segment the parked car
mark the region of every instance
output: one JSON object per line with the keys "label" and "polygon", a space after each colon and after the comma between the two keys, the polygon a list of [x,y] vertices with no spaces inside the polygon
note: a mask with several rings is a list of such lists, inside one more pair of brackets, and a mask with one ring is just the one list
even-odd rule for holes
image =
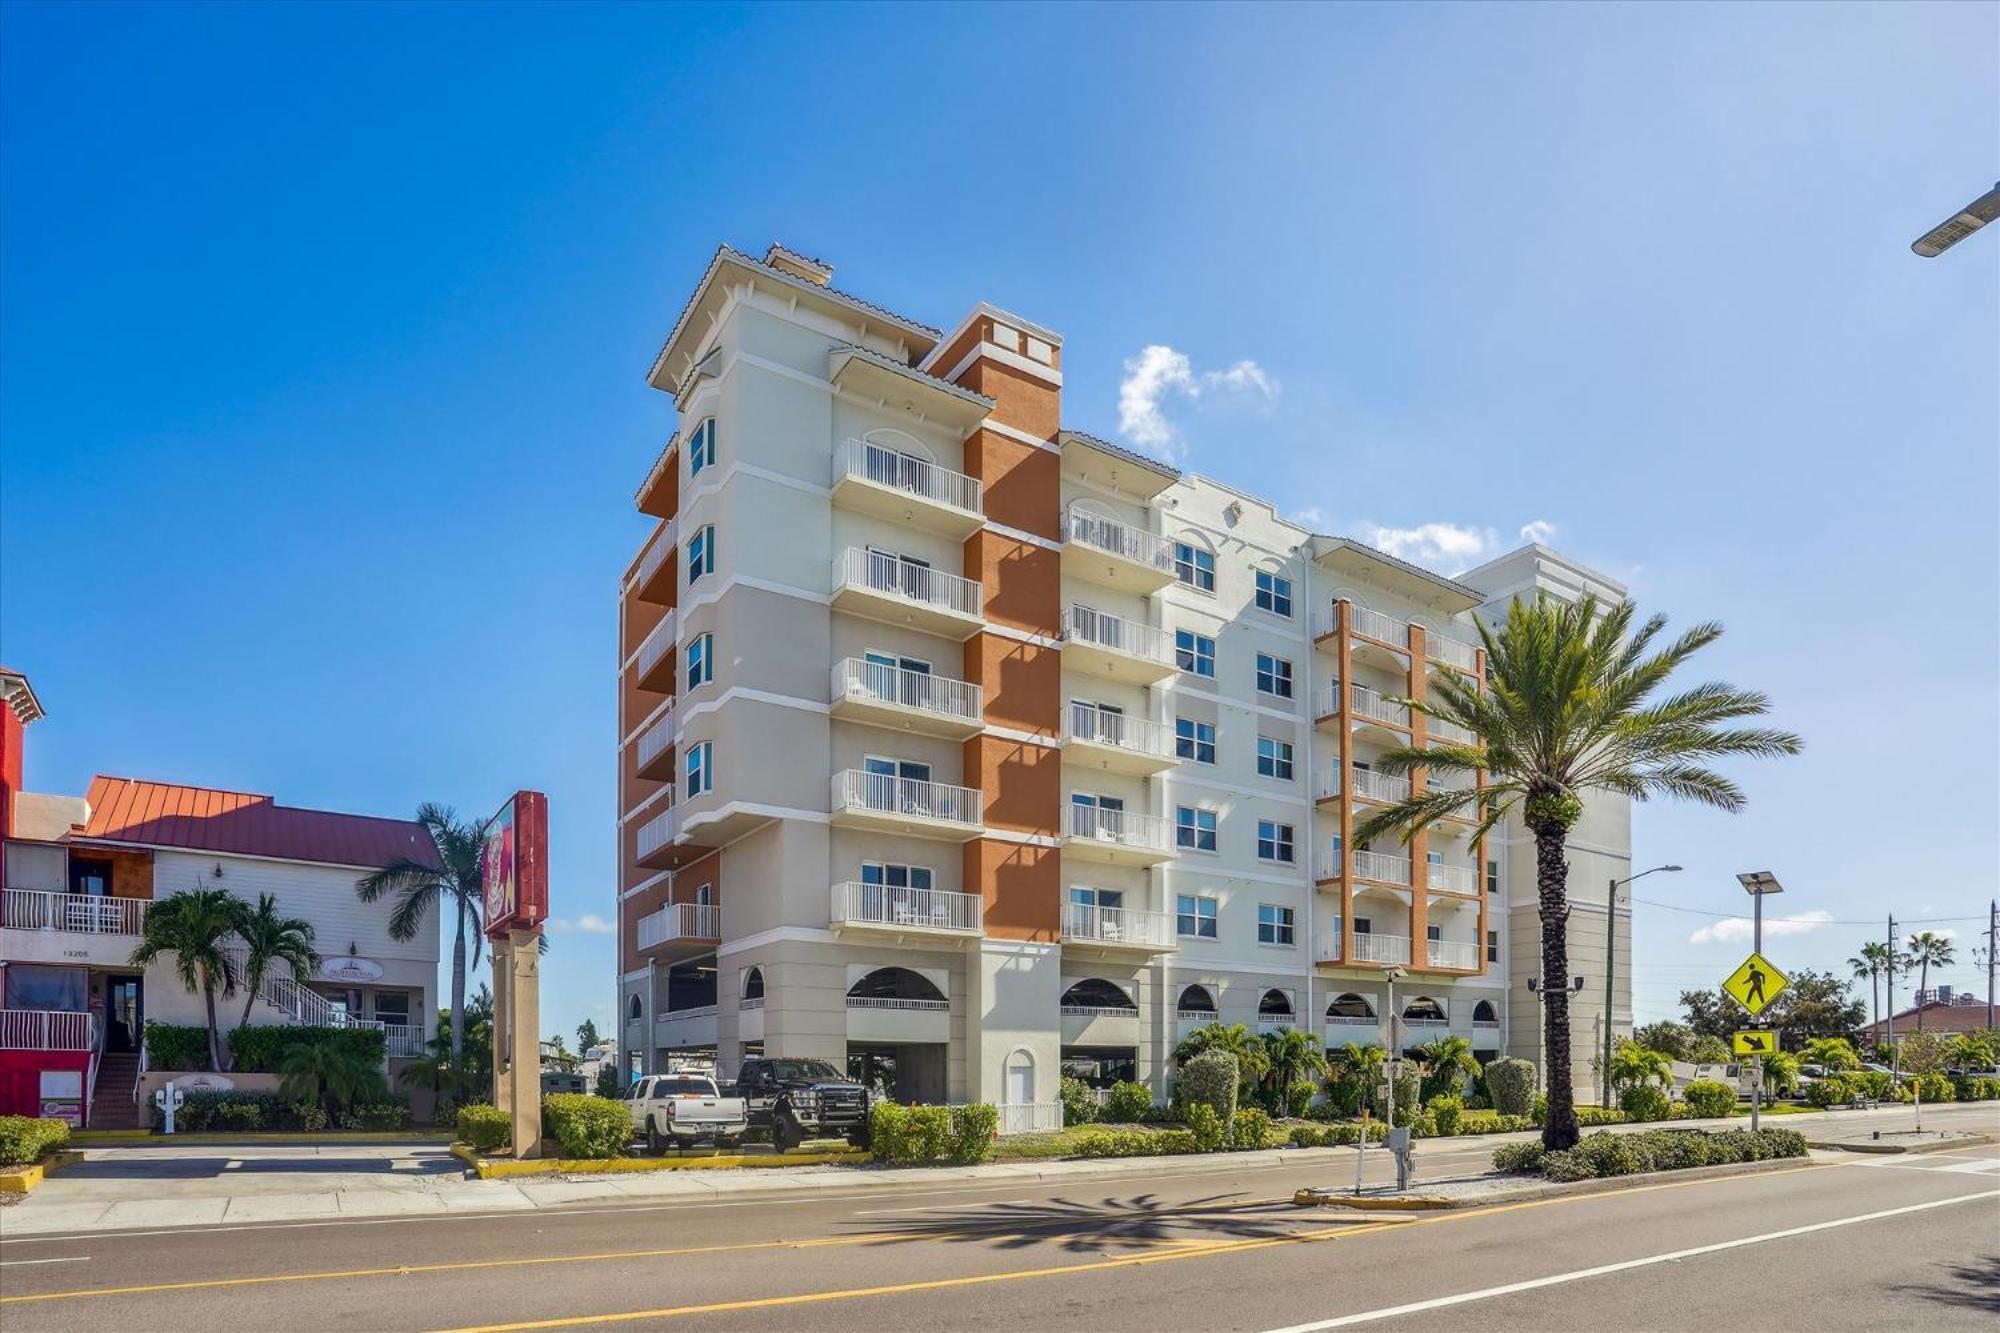
{"label": "parked car", "polygon": [[768,1132],[779,1151],[788,1151],[809,1137],[842,1137],[855,1147],[868,1147],[870,1099],[867,1089],[823,1059],[756,1057],[745,1060],[730,1091],[746,1101],[751,1128]]}
{"label": "parked car", "polygon": [[746,1105],[742,1097],[722,1095],[713,1079],[700,1074],[678,1073],[641,1077],[628,1090],[626,1101],[635,1137],[643,1137],[648,1150],[657,1154],[670,1142],[684,1149],[705,1140],[723,1148],[735,1145],[749,1126]]}

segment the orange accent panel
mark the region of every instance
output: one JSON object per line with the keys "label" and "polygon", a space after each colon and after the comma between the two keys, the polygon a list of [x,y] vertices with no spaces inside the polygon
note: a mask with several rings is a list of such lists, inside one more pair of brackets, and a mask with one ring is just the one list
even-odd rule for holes
{"label": "orange accent panel", "polygon": [[634,654],[646,637],[667,613],[665,605],[640,600],[632,589],[621,595],[621,629],[619,659],[622,663]]}
{"label": "orange accent panel", "polygon": [[982,894],[985,934],[990,937],[1055,942],[1059,937],[1059,912],[1061,881],[1061,861],[1058,849],[978,838],[965,844],[963,854],[963,882],[966,890]]}
{"label": "orange accent panel", "polygon": [[991,826],[1052,837],[1057,835],[1062,805],[1061,752],[1053,748],[984,734],[967,739],[963,749],[965,780],[984,794],[984,822]]}
{"label": "orange accent panel", "polygon": [[984,615],[991,620],[1052,639],[1060,635],[1060,609],[1061,565],[1059,552],[983,529],[967,539],[965,546],[965,576],[979,581],[984,589]]}
{"label": "orange accent panel", "polygon": [[1060,539],[1060,456],[1050,450],[1038,448],[991,430],[981,429],[968,440],[965,450],[967,472],[982,482],[985,515],[993,522],[1056,541]]}
{"label": "orange accent panel", "polygon": [[995,400],[994,420],[1039,439],[1054,440],[1060,431],[1060,390],[1043,379],[988,358],[982,358],[968,367],[957,383]]}
{"label": "orange accent panel", "polygon": [[1062,690],[1060,650],[1030,643],[983,631],[964,643],[964,677],[984,690],[984,719],[992,724],[1054,738],[1059,732]]}

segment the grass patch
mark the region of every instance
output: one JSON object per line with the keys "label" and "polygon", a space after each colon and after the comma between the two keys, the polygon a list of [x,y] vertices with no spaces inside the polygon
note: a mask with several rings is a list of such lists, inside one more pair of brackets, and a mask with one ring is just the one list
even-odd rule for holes
{"label": "grass patch", "polygon": [[[1761,1112],[1762,1116],[1784,1116],[1817,1113],[1818,1109],[1809,1105],[1793,1103],[1780,1103],[1775,1105],[1763,1107]],[[1731,1117],[1748,1119],[1751,1110],[1746,1104],[1731,1110]]]}

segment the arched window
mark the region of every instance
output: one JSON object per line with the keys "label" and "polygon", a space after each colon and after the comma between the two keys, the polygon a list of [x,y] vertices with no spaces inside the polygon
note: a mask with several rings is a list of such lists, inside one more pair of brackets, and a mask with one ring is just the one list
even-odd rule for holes
{"label": "arched window", "polygon": [[761,967],[755,965],[744,972],[741,998],[745,1001],[762,1001],[765,995],[765,985]]}
{"label": "arched window", "polygon": [[1375,1020],[1377,1016],[1369,1000],[1358,993],[1348,992],[1340,995],[1330,1001],[1324,1015],[1330,1019],[1354,1019]]}
{"label": "arched window", "polygon": [[1212,1017],[1217,1013],[1216,1005],[1211,993],[1204,985],[1192,984],[1184,988],[1180,995],[1176,1008],[1182,1016],[1196,1015]]}
{"label": "arched window", "polygon": [[629,998],[628,1009],[628,1020],[640,1020],[643,1016],[642,1002],[639,995],[634,994]]}
{"label": "arched window", "polygon": [[1431,997],[1419,995],[1408,1001],[1402,1015],[1406,1021],[1417,1022],[1442,1023],[1447,1021],[1445,1008],[1441,1002]]}
{"label": "arched window", "polygon": [[870,430],[863,436],[865,443],[879,450],[890,450],[905,456],[927,462],[935,462],[934,452],[919,439],[901,430],[884,427]]}
{"label": "arched window", "polygon": [[1261,1019],[1291,1019],[1294,1015],[1293,1006],[1289,995],[1281,989],[1273,988],[1265,991],[1259,1001],[1258,1014]]}
{"label": "arched window", "polygon": [[1497,1023],[1497,1011],[1492,1002],[1487,1000],[1481,1000],[1475,1006],[1472,1017],[1474,1023]]}
{"label": "arched window", "polygon": [[885,1000],[945,1002],[947,998],[929,979],[907,968],[892,966],[873,970],[848,987],[847,996],[850,1000]]}
{"label": "arched window", "polygon": [[1063,994],[1060,1002],[1063,1009],[1110,1010],[1137,1014],[1137,1005],[1127,992],[1115,984],[1100,978],[1085,978],[1074,982]]}

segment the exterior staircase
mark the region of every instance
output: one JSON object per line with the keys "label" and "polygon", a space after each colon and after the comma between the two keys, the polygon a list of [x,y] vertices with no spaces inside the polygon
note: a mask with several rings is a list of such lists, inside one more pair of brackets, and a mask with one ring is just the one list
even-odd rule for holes
{"label": "exterior staircase", "polygon": [[139,1071],[139,1055],[135,1052],[120,1052],[101,1055],[87,1125],[90,1129],[138,1129],[144,1127],[135,1097]]}

